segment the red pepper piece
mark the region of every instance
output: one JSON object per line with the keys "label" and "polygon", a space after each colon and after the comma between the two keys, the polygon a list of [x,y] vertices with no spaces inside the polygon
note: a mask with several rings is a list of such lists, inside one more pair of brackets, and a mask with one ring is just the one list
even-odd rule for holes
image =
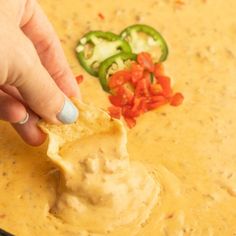
{"label": "red pepper piece", "polygon": [[133,117],[138,117],[141,113],[142,112],[140,108],[141,108],[141,99],[139,98],[134,98],[134,101],[132,105],[124,106],[122,112],[122,114],[126,117],[135,118]]}
{"label": "red pepper piece", "polygon": [[150,80],[151,74],[151,73],[147,71],[144,71],[144,73],[143,77],[146,81],[146,85],[149,90],[151,83],[151,78]]}
{"label": "red pepper piece", "polygon": [[144,96],[148,97],[150,93],[149,92],[149,88],[148,84],[147,79],[144,78],[139,81],[137,83],[135,90],[135,97],[140,97]]}
{"label": "red pepper piece", "polygon": [[129,71],[123,70],[121,71],[119,71],[113,74],[109,79],[108,84],[111,90],[112,89],[118,87],[124,84],[130,80],[131,78],[131,73]]}
{"label": "red pepper piece", "polygon": [[157,79],[159,84],[160,84],[162,88],[162,92],[164,95],[164,96],[168,98],[172,96],[173,92],[171,86],[171,82],[169,77],[165,76],[159,76]]}
{"label": "red pepper piece", "polygon": [[123,106],[122,109],[122,114],[124,117],[128,117],[131,118],[135,117],[135,116],[132,111],[131,112],[132,106],[130,105],[125,105],[127,106]]}
{"label": "red pepper piece", "polygon": [[102,13],[98,13],[99,18],[102,20],[106,19],[105,18],[103,14]]}
{"label": "red pepper piece", "polygon": [[149,99],[145,98],[142,98],[140,104],[140,108],[141,114],[142,114],[148,111],[147,106],[148,101],[147,100]]}
{"label": "red pepper piece", "polygon": [[108,108],[109,113],[112,118],[120,119],[121,117],[121,111],[122,111],[120,107],[112,106]]}
{"label": "red pepper piece", "polygon": [[149,88],[151,94],[154,95],[159,95],[161,92],[161,86],[158,84],[151,84],[150,86],[150,90]]}
{"label": "red pepper piece", "polygon": [[136,82],[143,78],[143,76],[144,68],[140,65],[136,63],[132,63],[131,68],[131,80],[133,84],[134,84],[138,83]]}
{"label": "red pepper piece", "polygon": [[184,99],[184,97],[181,93],[177,93],[171,98],[170,105],[174,106],[178,106],[182,104]]}
{"label": "red pepper piece", "polygon": [[128,102],[127,97],[126,99],[125,95],[117,96],[119,95],[113,96],[115,95],[111,95],[110,97],[109,95],[109,99],[110,101],[114,106],[121,107],[127,104]]}
{"label": "red pepper piece", "polygon": [[152,96],[149,100],[149,101],[146,106],[147,108],[147,110],[152,110],[164,105],[168,103],[168,99],[166,98],[162,95],[154,95],[156,96]]}
{"label": "red pepper piece", "polygon": [[151,103],[160,102],[167,102],[168,101],[167,98],[166,98],[162,95],[154,95],[156,96],[152,96],[150,100]]}
{"label": "red pepper piece", "polygon": [[157,79],[159,76],[165,75],[164,74],[164,69],[163,64],[159,63],[155,63],[154,68],[154,74]]}
{"label": "red pepper piece", "polygon": [[168,101],[165,101],[161,102],[156,102],[147,104],[147,109],[149,110],[153,110],[158,108],[168,103],[166,102]]}
{"label": "red pepper piece", "polygon": [[129,89],[125,87],[120,87],[114,90],[115,94],[117,94],[119,96],[123,96],[127,101],[127,103],[131,103],[133,99],[134,95],[134,93]]}
{"label": "red pepper piece", "polygon": [[138,54],[137,59],[137,61],[142,67],[150,72],[154,72],[154,64],[152,60],[152,58],[150,54],[146,52],[141,52],[143,53]]}
{"label": "red pepper piece", "polygon": [[129,128],[133,128],[136,124],[136,122],[135,118],[131,118],[125,117],[124,118]]}
{"label": "red pepper piece", "polygon": [[131,111],[131,114],[133,114],[133,117],[138,117],[141,113],[140,104],[141,106],[141,98],[136,98],[135,96],[134,100],[133,105],[130,111]]}
{"label": "red pepper piece", "polygon": [[84,79],[83,75],[78,75],[77,77],[76,75],[76,80],[78,84],[82,83]]}
{"label": "red pepper piece", "polygon": [[109,98],[110,102],[115,106],[121,107],[127,104],[131,103],[131,102],[133,98],[133,93],[127,89],[123,87],[119,87],[113,90],[114,91],[114,95],[110,95]]}

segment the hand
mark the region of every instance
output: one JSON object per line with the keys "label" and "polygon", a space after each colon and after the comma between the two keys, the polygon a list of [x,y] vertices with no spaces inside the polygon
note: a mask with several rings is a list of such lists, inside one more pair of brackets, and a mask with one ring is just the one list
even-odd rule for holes
{"label": "hand", "polygon": [[16,130],[26,142],[32,145],[39,145],[45,140],[45,136],[37,126],[37,123],[40,117],[49,122],[54,123],[73,123],[77,118],[78,112],[69,99],[65,99],[65,94],[69,97],[79,97],[79,91],[73,75],[66,60],[60,43],[52,27],[40,7],[35,0],[0,0],[0,100],[0,119],[10,122]]}

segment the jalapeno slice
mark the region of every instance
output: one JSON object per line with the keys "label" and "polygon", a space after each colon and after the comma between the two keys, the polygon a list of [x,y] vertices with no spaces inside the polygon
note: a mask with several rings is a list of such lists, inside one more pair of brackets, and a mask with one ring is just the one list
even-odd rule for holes
{"label": "jalapeno slice", "polygon": [[166,60],[168,55],[168,48],[167,44],[165,40],[159,32],[153,28],[147,25],[140,24],[136,24],[128,27],[121,32],[121,37],[129,42],[130,45],[133,53],[137,54],[141,52],[148,52],[152,55],[154,63],[155,62],[162,62]]}
{"label": "jalapeno slice", "polygon": [[80,40],[76,48],[77,57],[82,67],[90,74],[96,77],[98,76],[98,70],[101,62],[108,58],[121,52],[131,53],[131,49],[129,44],[119,36],[110,32],[95,31],[91,31],[83,36]]}
{"label": "jalapeno slice", "polygon": [[99,78],[102,88],[109,93],[110,89],[108,85],[108,80],[111,75],[116,72],[124,69],[129,67],[132,61],[135,61],[137,56],[135,55],[137,54],[128,53],[124,53],[120,53],[109,58],[102,62],[99,69]]}

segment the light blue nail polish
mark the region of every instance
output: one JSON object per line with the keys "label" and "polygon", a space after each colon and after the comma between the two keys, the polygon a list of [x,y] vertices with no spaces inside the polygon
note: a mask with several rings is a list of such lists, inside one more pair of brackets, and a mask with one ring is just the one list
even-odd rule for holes
{"label": "light blue nail polish", "polygon": [[79,111],[78,110],[75,106],[70,100],[66,98],[65,101],[64,105],[62,109],[58,115],[57,116],[58,120],[62,122],[64,124],[69,124],[74,123],[77,119],[79,115]]}

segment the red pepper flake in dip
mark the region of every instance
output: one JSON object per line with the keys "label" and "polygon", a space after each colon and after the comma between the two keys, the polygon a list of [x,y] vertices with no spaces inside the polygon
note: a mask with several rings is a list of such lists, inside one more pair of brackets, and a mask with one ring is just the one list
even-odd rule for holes
{"label": "red pepper flake in dip", "polygon": [[76,75],[76,80],[78,84],[82,83],[84,79],[83,75],[78,75],[77,77]]}
{"label": "red pepper flake in dip", "polygon": [[98,15],[98,17],[102,20],[106,19],[105,18],[103,14],[99,12]]}

